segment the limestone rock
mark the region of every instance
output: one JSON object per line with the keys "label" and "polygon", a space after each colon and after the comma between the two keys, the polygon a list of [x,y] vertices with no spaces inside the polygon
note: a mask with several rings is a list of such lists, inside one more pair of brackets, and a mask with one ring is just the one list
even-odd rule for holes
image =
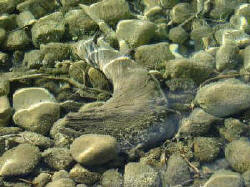
{"label": "limestone rock", "polygon": [[235,140],[228,144],[225,149],[225,156],[226,158],[229,162],[232,167],[233,168],[237,171],[242,173],[250,169],[250,161],[249,157],[250,153],[250,142],[246,139]]}
{"label": "limestone rock", "polygon": [[161,183],[159,175],[157,171],[148,165],[140,163],[136,163],[130,162],[125,166],[124,177],[124,187],[129,187],[133,186],[142,187],[151,187],[160,186],[160,182]]}
{"label": "limestone rock", "polygon": [[211,176],[209,180],[204,184],[204,187],[244,187],[244,181],[243,179],[238,173],[227,170],[220,170]]}
{"label": "limestone rock", "polygon": [[203,110],[212,115],[219,117],[223,117],[240,112],[242,110],[246,109],[250,107],[250,100],[248,96],[249,96],[250,92],[250,86],[236,79],[226,79],[228,80],[211,83],[199,89],[195,98],[194,102],[200,106]]}
{"label": "limestone rock", "polygon": [[0,176],[15,176],[27,174],[31,172],[35,168],[39,161],[40,157],[40,153],[39,149],[35,146],[28,144],[21,144],[9,150],[4,153],[0,159]]}
{"label": "limestone rock", "polygon": [[74,140],[70,147],[70,151],[74,159],[78,162],[84,165],[90,166],[93,165],[98,165],[103,164],[115,158],[118,152],[117,142],[116,139],[110,136],[106,135],[91,134],[87,134],[79,137]]}

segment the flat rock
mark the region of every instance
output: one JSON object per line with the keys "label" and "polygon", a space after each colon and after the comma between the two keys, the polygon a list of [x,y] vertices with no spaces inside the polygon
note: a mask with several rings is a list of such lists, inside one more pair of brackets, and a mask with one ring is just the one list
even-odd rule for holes
{"label": "flat rock", "polygon": [[74,159],[78,162],[84,165],[90,166],[93,165],[100,165],[105,163],[113,159],[117,156],[118,150],[118,145],[116,139],[110,136],[106,135],[91,134],[87,134],[79,137],[74,140],[70,147],[70,151]]}
{"label": "flat rock", "polygon": [[160,186],[161,182],[158,172],[154,169],[148,165],[140,163],[136,163],[130,162],[125,166],[124,177],[124,187],[129,187],[133,186],[140,187],[153,187]]}
{"label": "flat rock", "polygon": [[15,176],[27,174],[33,171],[33,170],[37,165],[40,159],[40,153],[39,149],[35,146],[28,144],[20,144],[20,145],[5,152],[0,159],[0,176]]}
{"label": "flat rock", "polygon": [[242,177],[238,173],[230,171],[231,170],[220,170],[211,176],[209,180],[204,184],[204,187],[244,187],[244,181]]}
{"label": "flat rock", "polygon": [[27,109],[34,104],[40,103],[43,102],[54,102],[56,101],[53,95],[49,93],[47,89],[36,87],[32,87],[30,88],[23,88],[16,91],[13,95],[13,108],[17,111],[21,109]]}
{"label": "flat rock", "polygon": [[123,20],[118,23],[116,32],[118,40],[123,40],[128,43],[131,47],[131,48],[135,48],[149,43],[156,35],[156,25],[153,23],[149,21],[142,20],[138,20],[134,19],[135,20]]}
{"label": "flat rock", "polygon": [[233,169],[234,169],[239,172],[244,172],[248,170],[250,170],[250,161],[249,157],[250,153],[250,141],[246,139],[242,139],[238,140],[235,140],[228,144],[225,149],[225,156],[226,158],[229,162]]}
{"label": "flat rock", "polygon": [[250,92],[250,86],[236,79],[226,79],[228,80],[211,83],[199,89],[195,98],[194,102],[199,105],[202,109],[208,113],[218,117],[224,117],[230,115],[235,114],[241,111],[250,107],[250,100],[249,96]]}
{"label": "flat rock", "polygon": [[9,100],[7,96],[0,96],[0,126],[7,126],[12,112],[10,105]]}
{"label": "flat rock", "polygon": [[42,103],[35,104],[30,107],[27,109],[23,109],[19,110],[14,114],[13,119],[16,125],[17,125],[30,131],[42,134],[47,134],[49,131],[54,122],[60,117],[60,105],[56,103],[52,102],[40,102]]}

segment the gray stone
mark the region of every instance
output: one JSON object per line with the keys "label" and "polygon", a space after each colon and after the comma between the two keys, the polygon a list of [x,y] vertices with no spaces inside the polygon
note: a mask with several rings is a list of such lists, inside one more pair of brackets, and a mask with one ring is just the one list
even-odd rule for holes
{"label": "gray stone", "polygon": [[43,102],[54,102],[56,101],[53,95],[49,93],[47,89],[36,87],[32,87],[30,88],[23,88],[16,91],[13,95],[13,108],[17,111],[21,109],[27,109],[33,105],[36,104]]}
{"label": "gray stone", "polygon": [[136,47],[135,56],[135,60],[144,67],[148,69],[160,70],[164,69],[165,63],[165,62],[169,60],[174,59],[174,55],[171,52],[169,48],[169,44],[166,42],[162,42],[160,43],[148,45],[143,45],[137,48]]}
{"label": "gray stone", "polygon": [[249,157],[250,153],[250,144],[249,140],[245,139],[241,139],[239,140],[235,140],[228,144],[225,149],[225,156],[226,158],[229,162],[233,169],[237,171],[242,173],[250,169],[250,161]]}
{"label": "gray stone", "polygon": [[155,24],[151,22],[143,20],[123,20],[118,23],[116,32],[118,40],[123,40],[129,44],[131,48],[135,48],[140,46],[143,45],[147,44],[155,37],[156,29],[157,28]]}
{"label": "gray stone", "polygon": [[0,15],[6,13],[12,13],[14,11],[16,4],[15,0],[2,0],[4,1],[0,1]]}
{"label": "gray stone", "polygon": [[250,92],[250,86],[236,79],[228,79],[226,80],[208,84],[198,90],[197,94],[195,98],[194,103],[199,105],[202,109],[208,113],[218,117],[223,117],[240,112],[242,110],[246,109],[250,107],[250,100],[248,96],[249,96]]}
{"label": "gray stone", "polygon": [[50,148],[45,150],[42,154],[42,157],[45,163],[46,163],[52,168],[57,170],[66,169],[69,167],[73,160],[73,158],[71,157],[69,149],[65,148],[61,148],[53,147],[55,148]]}
{"label": "gray stone", "polygon": [[187,32],[181,27],[175,27],[169,30],[169,38],[172,42],[176,43],[181,44],[185,42],[187,40],[188,36]]}
{"label": "gray stone", "polygon": [[63,20],[63,14],[60,12],[55,12],[51,14],[41,18],[34,24],[31,30],[32,36],[32,40],[35,47],[39,48],[40,44],[45,44],[51,42],[59,42],[62,38],[65,31],[65,24]]}
{"label": "gray stone", "polygon": [[36,17],[34,18],[39,18],[46,15],[47,14],[53,11],[56,7],[57,1],[55,0],[46,1],[40,0],[25,0],[25,1],[19,4],[18,3],[17,10],[19,10],[21,12],[25,11],[29,11]]}
{"label": "gray stone", "polygon": [[21,144],[9,150],[4,153],[0,159],[0,175],[3,176],[15,176],[27,174],[33,171],[33,170],[37,165],[40,159],[40,153],[39,149],[35,146],[28,144]]}
{"label": "gray stone", "polygon": [[42,173],[40,174],[36,177],[34,178],[32,182],[34,186],[35,185],[37,187],[43,187],[48,183],[49,183],[51,176],[49,173]]}
{"label": "gray stone", "polygon": [[25,53],[23,61],[23,64],[29,68],[30,69],[39,69],[42,65],[42,61],[44,57],[44,54],[39,50],[32,50],[30,51]]}
{"label": "gray stone", "polygon": [[83,167],[79,164],[77,164],[70,170],[69,174],[70,178],[74,180],[75,182],[79,183],[83,183],[87,185],[92,185],[99,181],[101,176],[100,175],[99,173],[93,172],[90,171]]}
{"label": "gray stone", "polygon": [[211,176],[208,181],[204,184],[204,187],[244,187],[244,181],[242,177],[238,173],[227,170],[220,170]]}
{"label": "gray stone", "polygon": [[91,134],[87,134],[79,137],[74,140],[70,147],[70,151],[74,159],[78,162],[84,165],[90,166],[93,165],[100,165],[105,163],[113,159],[117,156],[118,150],[117,143],[116,139],[112,137],[107,135]]}
{"label": "gray stone", "polygon": [[9,100],[7,96],[0,96],[0,125],[1,127],[6,126],[8,126],[8,123],[11,116],[12,111],[10,105]]}
{"label": "gray stone", "polygon": [[16,18],[16,21],[19,28],[20,28],[34,24],[36,21],[35,17],[33,15],[30,11],[25,11],[21,12]]}
{"label": "gray stone", "polygon": [[31,41],[30,39],[24,30],[19,30],[12,32],[8,35],[4,45],[5,45],[6,48],[10,50],[24,50],[30,45]]}
{"label": "gray stone", "polygon": [[180,127],[177,134],[177,137],[183,137],[193,135],[191,136],[196,136],[203,135],[208,132],[213,122],[217,121],[220,119],[216,117],[207,113],[203,110],[199,108],[195,108],[188,117],[183,119],[180,123]]}
{"label": "gray stone", "polygon": [[169,159],[168,158],[167,169],[164,173],[164,179],[165,183],[164,186],[166,186],[168,184],[172,186],[179,185],[186,182],[191,179],[189,168],[186,162],[183,158],[178,155],[174,155],[171,155]]}
{"label": "gray stone", "polygon": [[45,149],[53,146],[54,143],[53,140],[47,137],[40,134],[28,131],[25,131],[18,134],[20,136],[15,137],[14,140],[15,142],[20,143],[26,143],[28,144],[32,142],[32,145],[34,145],[42,149]]}
{"label": "gray stone", "polygon": [[123,178],[121,174],[121,172],[120,174],[117,170],[111,169],[106,171],[105,171],[102,176],[101,185],[104,187],[122,187],[123,185]]}
{"label": "gray stone", "polygon": [[16,125],[17,125],[27,130],[45,135],[49,132],[51,127],[56,120],[60,117],[60,105],[56,103],[52,102],[40,102],[42,103],[35,104],[30,107],[27,109],[23,109],[19,110],[14,114],[13,119]]}
{"label": "gray stone", "polygon": [[194,155],[199,161],[204,162],[209,162],[213,160],[215,160],[218,155],[220,151],[220,147],[221,147],[219,140],[215,138],[207,137],[198,137],[194,139]]}
{"label": "gray stone", "polygon": [[125,166],[124,177],[124,187],[129,187],[133,186],[140,187],[153,187],[160,186],[161,181],[159,175],[157,171],[148,165],[140,163],[136,163],[130,162]]}
{"label": "gray stone", "polygon": [[66,178],[61,178],[63,179],[59,179],[55,181],[49,183],[44,187],[74,187],[76,186],[74,181],[72,179]]}
{"label": "gray stone", "polygon": [[68,31],[70,36],[72,40],[75,40],[80,38],[92,31],[93,33],[97,28],[97,24],[83,11],[85,10],[72,10],[68,12],[67,12],[65,16],[65,23],[68,27],[69,30]]}

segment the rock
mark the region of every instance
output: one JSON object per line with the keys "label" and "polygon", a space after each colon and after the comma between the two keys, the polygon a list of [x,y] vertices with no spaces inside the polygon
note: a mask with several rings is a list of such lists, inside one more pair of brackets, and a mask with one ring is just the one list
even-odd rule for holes
{"label": "rock", "polygon": [[217,138],[203,137],[196,137],[194,141],[194,155],[199,161],[204,162],[209,162],[213,160],[215,160],[218,155],[220,151],[220,147],[221,147],[220,143]]}
{"label": "rock", "polygon": [[6,33],[5,29],[1,28],[0,29],[0,46],[1,46],[6,37]]}
{"label": "rock", "polygon": [[92,172],[86,169],[79,164],[77,164],[70,170],[69,174],[70,178],[74,180],[75,182],[79,183],[83,183],[87,185],[92,185],[99,181],[100,179],[100,174],[95,172]]}
{"label": "rock", "polygon": [[71,10],[67,12],[65,16],[65,23],[69,30],[68,31],[71,39],[74,40],[81,38],[85,35],[92,31],[93,33],[97,28],[97,24],[83,11],[85,10]]}
{"label": "rock", "polygon": [[86,73],[85,73],[88,68],[87,62],[86,64],[84,61],[78,61],[71,64],[71,65],[69,69],[69,73],[70,77],[77,81],[86,85],[87,83]]}
{"label": "rock", "polygon": [[44,135],[48,133],[50,129],[53,124],[60,116],[60,105],[56,103],[52,102],[40,102],[42,103],[35,104],[30,107],[27,109],[23,109],[19,110],[14,114],[13,119],[16,125],[17,125],[27,130],[34,132],[39,133]]}
{"label": "rock", "polygon": [[215,65],[216,60],[215,57],[206,50],[207,51],[202,50],[194,54],[191,58],[192,59],[197,62],[199,62],[200,65],[203,65],[208,67],[212,69],[215,69],[216,63]]}
{"label": "rock", "polygon": [[40,174],[36,177],[34,178],[32,182],[34,186],[39,187],[43,187],[48,183],[49,183],[51,176],[49,173],[42,173]]}
{"label": "rock", "polygon": [[74,181],[71,179],[67,178],[63,178],[49,183],[44,187],[74,187],[76,186]]}
{"label": "rock", "polygon": [[16,28],[16,14],[9,14],[11,15],[6,14],[2,15],[0,13],[0,28],[7,30],[5,31],[10,31]]}
{"label": "rock", "polygon": [[187,40],[188,36],[188,35],[185,30],[181,27],[175,27],[169,30],[169,38],[172,42],[180,44],[184,43]]}
{"label": "rock", "polygon": [[54,173],[52,177],[52,181],[54,181],[65,178],[69,178],[69,173],[65,170],[59,170],[61,171],[54,172]]}
{"label": "rock", "polygon": [[35,17],[33,15],[30,11],[25,11],[21,12],[18,16],[17,14],[16,21],[19,28],[22,28],[26,26],[29,26],[35,23],[36,21]]}
{"label": "rock", "polygon": [[189,18],[192,14],[191,8],[189,3],[179,3],[175,5],[172,9],[170,13],[172,23],[173,22],[179,24],[183,22]]}
{"label": "rock", "polygon": [[194,103],[199,105],[202,109],[208,113],[218,117],[223,117],[240,112],[242,110],[246,109],[250,107],[250,100],[248,96],[250,93],[250,86],[236,79],[227,79],[227,80],[211,83],[199,89],[195,98]]}
{"label": "rock", "polygon": [[36,104],[43,102],[54,102],[56,101],[53,95],[49,93],[47,89],[36,87],[32,87],[30,88],[23,88],[16,91],[13,95],[13,108],[17,111],[21,109],[27,109],[33,105]]}
{"label": "rock", "polygon": [[59,42],[62,38],[64,34],[65,30],[65,24],[63,20],[63,14],[60,12],[55,12],[51,14],[41,18],[34,24],[31,30],[32,36],[32,40],[35,47],[39,48],[40,44],[45,44],[51,42]]}
{"label": "rock", "polygon": [[222,29],[221,34],[220,36],[219,34],[219,42],[220,44],[224,44],[228,42],[232,42],[236,44],[239,48],[241,48],[245,47],[250,44],[250,36],[247,34],[242,30],[233,29],[229,28],[231,29]]}
{"label": "rock", "polygon": [[169,48],[169,44],[166,42],[162,42],[160,43],[148,45],[143,45],[135,49],[135,60],[144,67],[148,69],[160,70],[164,69],[165,62],[169,60],[174,59],[174,55],[171,52]]}
{"label": "rock", "polygon": [[124,40],[129,44],[131,48],[135,48],[149,43],[155,36],[156,30],[156,25],[153,23],[148,21],[142,20],[123,20],[118,23],[116,32],[118,40]]}
{"label": "rock", "polygon": [[9,63],[8,65],[9,59],[9,55],[0,51],[0,67],[4,67],[5,68],[9,67]]}
{"label": "rock", "polygon": [[10,35],[8,35],[4,45],[5,45],[5,47],[9,50],[24,50],[30,45],[31,41],[30,39],[24,30],[16,30],[18,31],[14,31],[10,33],[8,34]]}
{"label": "rock", "polygon": [[32,145],[34,145],[40,148],[41,149],[45,149],[53,146],[54,143],[53,140],[40,134],[38,134],[33,132],[27,131],[25,131],[18,134],[20,136],[15,137],[14,140],[15,142],[24,144],[25,143],[29,144],[30,143],[32,142]]}
{"label": "rock", "polygon": [[55,0],[48,1],[38,0],[25,0],[25,1],[17,5],[17,10],[21,12],[25,11],[29,11],[36,17],[34,18],[39,18],[46,15],[47,14],[51,13],[56,7],[57,1]]}
{"label": "rock", "polygon": [[1,127],[6,126],[8,126],[8,122],[11,116],[12,111],[10,105],[9,100],[7,96],[0,96],[0,125]]}
{"label": "rock", "polygon": [[88,75],[90,82],[94,88],[97,88],[103,90],[109,90],[111,89],[110,86],[109,82],[105,76],[102,72],[96,69],[91,67],[88,71]]}
{"label": "rock", "polygon": [[244,67],[249,73],[250,69],[250,54],[249,56],[250,52],[250,45],[248,46],[244,49]]}
{"label": "rock", "polygon": [[40,159],[40,153],[39,149],[35,146],[28,144],[20,144],[20,145],[5,152],[0,159],[0,176],[15,176],[28,174],[33,171],[33,170],[37,165]]}
{"label": "rock", "polygon": [[226,170],[229,169],[230,169],[230,165],[228,161],[224,158],[219,158],[221,159],[218,159],[212,162],[208,163],[203,163],[202,166],[202,173],[205,175],[209,175],[213,174],[218,171],[222,169]]}
{"label": "rock", "polygon": [[2,136],[10,134],[17,134],[21,132],[23,130],[21,128],[17,127],[0,127],[0,136]]}
{"label": "rock", "polygon": [[243,179],[244,177],[245,187],[250,187],[250,170],[247,171],[242,174]]}
{"label": "rock", "polygon": [[238,139],[242,136],[244,136],[247,131],[248,126],[237,119],[231,118],[227,118],[226,120],[225,118],[224,125],[225,127],[220,128],[219,131],[220,135],[228,141],[231,142]]}
{"label": "rock", "polygon": [[212,74],[213,70],[209,64],[203,64],[203,62],[195,59],[178,58],[173,60],[167,61],[166,66],[166,70],[164,76],[164,77],[179,78],[190,78],[194,80],[198,84],[205,80]]}
{"label": "rock", "polygon": [[50,148],[45,150],[42,154],[42,157],[45,163],[49,165],[52,168],[57,170],[66,169],[69,167],[73,160],[73,159],[70,154],[70,151],[68,149],[64,148],[60,148],[54,147],[55,148]]}
{"label": "rock", "polygon": [[238,173],[227,170],[220,170],[211,176],[208,181],[204,184],[204,187],[244,187],[244,181],[242,177]]}
{"label": "rock", "polygon": [[0,15],[6,13],[12,13],[15,9],[16,4],[15,0],[3,0],[5,1],[0,1]]}
{"label": "rock", "polygon": [[56,61],[62,61],[68,59],[69,59],[70,51],[70,46],[68,44],[60,43],[56,43],[52,42],[45,45],[41,45],[40,48],[41,52],[44,56],[43,61],[42,60],[43,65],[50,67],[54,67]]}
{"label": "rock", "polygon": [[133,186],[142,187],[151,187],[160,186],[161,181],[159,175],[157,171],[151,167],[145,164],[129,162],[125,167],[124,176],[124,187],[129,187]]}
{"label": "rock", "polygon": [[24,56],[23,62],[22,63],[27,67],[30,69],[40,69],[38,68],[42,67],[42,61],[44,57],[44,54],[39,50],[33,50],[26,52]]}
{"label": "rock", "polygon": [[[111,25],[115,25],[118,21],[131,18],[131,14],[128,3],[124,0],[105,0],[107,1],[103,1],[96,3],[92,4],[89,8],[89,13],[98,19],[102,20],[107,23]],[[114,7],[116,10],[118,11],[114,11]]]}
{"label": "rock", "polygon": [[174,154],[175,155],[171,155],[169,159],[168,158],[167,169],[163,175],[164,175],[164,179],[165,183],[164,186],[166,186],[168,184],[172,186],[178,185],[183,183],[191,179],[189,168],[186,162],[183,158],[178,155]]}
{"label": "rock", "polygon": [[233,25],[234,29],[238,30],[242,30],[247,33],[249,33],[250,28],[250,24],[249,26],[248,21],[246,17],[244,16],[239,15],[235,14],[231,16],[230,19],[230,23]]}
{"label": "rock", "polygon": [[234,169],[237,171],[242,173],[250,169],[250,161],[249,157],[250,153],[250,144],[249,140],[243,139],[239,139],[241,140],[235,140],[228,144],[225,149],[225,156],[226,158],[229,162],[233,169]]}
{"label": "rock", "polygon": [[112,186],[117,187],[122,187],[123,185],[123,178],[121,174],[116,170],[112,169],[105,171],[102,176],[101,185],[104,187],[108,187]]}
{"label": "rock", "polygon": [[113,159],[117,156],[118,150],[117,143],[116,139],[112,137],[107,135],[91,134],[87,134],[79,137],[75,139],[73,143],[71,144],[70,149],[71,154],[76,161],[84,165],[90,166],[93,165],[100,165],[105,163]]}

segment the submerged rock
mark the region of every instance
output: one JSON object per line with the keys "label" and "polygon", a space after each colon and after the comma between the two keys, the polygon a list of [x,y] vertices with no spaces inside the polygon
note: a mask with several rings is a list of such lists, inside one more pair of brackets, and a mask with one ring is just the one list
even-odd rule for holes
{"label": "submerged rock", "polygon": [[241,111],[250,107],[250,100],[249,96],[250,92],[250,86],[236,79],[227,79],[227,80],[211,83],[199,89],[195,98],[195,103],[197,104],[204,110],[208,113],[218,117],[224,117],[233,114],[235,114]]}
{"label": "submerged rock", "polygon": [[8,97],[6,96],[0,96],[0,124],[1,128],[3,126],[7,126],[8,124],[8,122],[10,118],[12,110],[11,109]]}

